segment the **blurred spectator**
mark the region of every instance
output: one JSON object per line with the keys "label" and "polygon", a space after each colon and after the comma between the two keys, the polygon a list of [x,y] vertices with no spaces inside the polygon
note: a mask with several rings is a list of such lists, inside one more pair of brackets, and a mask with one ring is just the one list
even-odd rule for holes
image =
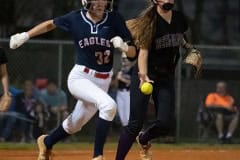
{"label": "blurred spectator", "polygon": [[10,116],[7,114],[15,113],[16,111],[16,97],[21,93],[23,93],[23,90],[18,89],[12,86],[9,87],[9,92],[10,92],[12,97],[12,101],[9,109],[7,113],[3,114],[1,114],[0,119],[0,141],[3,142],[7,140],[9,140],[10,136],[11,136],[12,130],[17,119]]}
{"label": "blurred spectator", "polygon": [[33,108],[33,112],[31,114],[33,118],[34,116],[35,123],[33,125],[33,129],[32,134],[34,139],[36,139],[41,135],[47,132],[46,124],[49,118],[48,114],[45,110],[44,108],[45,108],[43,103],[39,101],[37,101],[34,106]]}
{"label": "blurred spectator", "polygon": [[[38,99],[39,98],[39,94],[38,91],[34,86],[31,80],[26,80],[24,86],[24,93],[20,94],[16,97],[16,111],[21,114],[26,118],[28,119],[32,119],[31,113],[34,109],[34,105]],[[23,142],[32,140],[31,139],[30,128],[31,124],[30,122],[25,120],[22,120],[18,122],[20,122],[20,126],[22,131],[22,137],[21,141]]]}
{"label": "blurred spectator", "polygon": [[[238,108],[234,106],[234,98],[230,95],[228,94],[227,89],[227,83],[221,81],[216,84],[216,92],[214,93],[209,93],[206,98],[205,102],[205,106],[216,115],[216,127],[218,134],[218,139],[220,143],[230,143],[234,132],[237,126],[239,113],[237,109]],[[225,134],[224,129],[224,120],[226,120],[229,119],[230,121],[227,132]]]}
{"label": "blurred spectator", "polygon": [[55,81],[51,80],[49,80],[46,88],[41,90],[41,99],[45,106],[47,106],[48,110],[49,110],[51,115],[54,115],[49,117],[54,119],[51,119],[57,123],[53,124],[48,124],[51,125],[55,125],[53,126],[49,126],[49,129],[53,129],[52,127],[58,126],[61,122],[64,119],[68,116],[67,97],[64,91],[57,87],[57,85]]}
{"label": "blurred spectator", "polygon": [[122,53],[121,64],[121,68],[119,72],[117,73],[118,87],[116,98],[118,114],[117,114],[119,117],[123,126],[125,126],[129,123],[128,122],[130,111],[130,90],[129,92],[131,81],[131,74],[132,62],[128,60],[126,54],[124,53]]}
{"label": "blurred spectator", "polygon": [[115,101],[116,99],[117,88],[118,86],[117,81],[116,74],[113,74],[111,82],[109,88],[108,93]]}
{"label": "blurred spectator", "polygon": [[29,80],[26,80],[24,83],[25,89],[26,87],[29,88],[29,91],[31,88],[33,96],[38,99],[40,95],[40,92],[38,88],[34,85],[33,81]]}
{"label": "blurred spectator", "polygon": [[21,89],[19,89],[13,86],[11,86],[9,87],[9,91],[11,94],[12,98],[12,102],[9,109],[9,112],[14,111],[16,111],[16,98],[19,94],[23,93],[23,90]]}
{"label": "blurred spectator", "polygon": [[30,131],[31,125],[33,121],[31,114],[33,110],[34,103],[36,102],[38,98],[38,94],[34,87],[33,83],[29,80],[26,80],[24,84],[24,91],[17,94],[15,98],[14,99],[14,108],[10,108],[11,112],[8,117],[6,121],[6,125],[2,132],[1,139],[1,141],[9,140],[11,136],[13,129],[13,128],[17,128],[20,132],[21,140],[21,142],[27,142],[31,140],[31,133]]}
{"label": "blurred spectator", "polygon": [[37,90],[41,90],[47,87],[48,81],[48,79],[46,78],[37,78],[35,82],[35,86],[39,89]]}

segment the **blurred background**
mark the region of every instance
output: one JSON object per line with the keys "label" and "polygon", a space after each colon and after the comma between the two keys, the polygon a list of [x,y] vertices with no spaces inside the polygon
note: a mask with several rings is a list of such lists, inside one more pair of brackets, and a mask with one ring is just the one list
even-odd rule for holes
{"label": "blurred background", "polygon": [[[172,138],[169,142],[200,142],[208,142],[207,138],[211,140],[211,138],[215,139],[214,128],[209,132],[202,131],[202,126],[199,120],[199,108],[202,104],[206,95],[210,92],[214,92],[216,82],[223,80],[227,82],[229,92],[234,98],[236,102],[236,106],[240,106],[240,0],[213,0],[209,1],[205,0],[175,0],[175,5],[176,9],[182,11],[187,18],[191,31],[191,41],[201,52],[204,59],[202,73],[200,78],[196,80],[193,75],[191,67],[187,66],[180,61],[176,73],[176,121],[173,125],[174,131]],[[0,0],[0,45],[5,48],[9,60],[8,69],[10,80],[10,85],[15,88],[23,91],[23,85],[26,80],[31,80],[35,85],[37,80],[51,79],[55,79],[58,87],[66,93],[68,99],[67,104],[69,113],[74,108],[75,100],[67,89],[66,83],[68,74],[74,64],[75,56],[73,44],[68,34],[60,30],[56,30],[31,40],[22,47],[16,50],[10,50],[8,46],[10,36],[18,32],[26,31],[43,21],[49,19],[59,16],[81,7],[81,0],[54,0],[50,1],[46,0],[23,0],[19,1],[15,0]],[[146,0],[115,0],[114,4],[115,10],[118,10],[126,20],[136,17],[146,6]],[[74,137],[75,140],[81,139],[92,141],[95,129],[94,118],[83,130]],[[117,137],[121,126],[117,117],[112,128],[111,135]],[[114,67],[116,73],[121,67],[120,59],[121,55],[116,52]],[[150,103],[147,123],[151,123],[154,118],[154,111],[151,103]],[[233,138],[237,144],[240,137],[240,130],[239,124]],[[10,141],[16,140],[19,135],[13,132],[10,139],[6,139]],[[115,82],[111,89],[113,96],[117,89]],[[164,139],[160,139],[156,142],[164,142],[169,140]]]}

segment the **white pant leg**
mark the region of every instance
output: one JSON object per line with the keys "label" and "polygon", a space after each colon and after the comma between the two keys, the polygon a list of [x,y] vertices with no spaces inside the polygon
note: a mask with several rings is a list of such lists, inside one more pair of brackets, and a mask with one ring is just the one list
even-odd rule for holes
{"label": "white pant leg", "polygon": [[123,126],[126,126],[128,123],[130,112],[130,92],[126,90],[120,91],[121,90],[117,91],[116,102],[117,100],[117,108],[120,119]]}
{"label": "white pant leg", "polygon": [[[84,72],[81,71],[79,67],[75,65],[71,72],[70,72],[68,80],[68,86],[69,90],[74,97],[79,100],[82,101],[82,106],[81,103],[77,103],[74,110],[73,111],[72,116],[75,116],[73,117],[67,118],[63,125],[64,125],[64,129],[67,131],[75,132],[81,129],[82,126],[88,122],[95,113],[96,113],[97,109],[99,110],[99,117],[103,119],[108,121],[112,121],[115,115],[116,111],[116,104],[115,102],[107,93],[108,88],[111,81],[111,77],[110,77],[106,79],[102,79],[96,78]],[[96,107],[96,111],[92,108],[92,107]],[[87,108],[85,104],[89,104]],[[91,112],[93,111],[94,113]],[[77,113],[80,112],[82,113]],[[73,125],[68,125],[71,124]]]}
{"label": "white pant leg", "polygon": [[83,102],[79,100],[76,104],[74,109],[72,113],[63,121],[63,127],[66,132],[70,134],[73,134],[80,130],[81,130],[82,127],[94,116],[97,111],[97,109],[94,104],[88,103],[83,103]]}

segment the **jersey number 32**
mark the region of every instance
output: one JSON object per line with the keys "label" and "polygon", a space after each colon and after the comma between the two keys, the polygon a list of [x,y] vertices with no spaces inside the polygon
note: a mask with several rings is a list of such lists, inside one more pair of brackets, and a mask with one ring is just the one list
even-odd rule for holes
{"label": "jersey number 32", "polygon": [[101,65],[106,64],[110,62],[110,57],[109,59],[110,54],[110,50],[107,50],[103,52],[101,51],[95,52],[95,55],[97,60],[97,64]]}

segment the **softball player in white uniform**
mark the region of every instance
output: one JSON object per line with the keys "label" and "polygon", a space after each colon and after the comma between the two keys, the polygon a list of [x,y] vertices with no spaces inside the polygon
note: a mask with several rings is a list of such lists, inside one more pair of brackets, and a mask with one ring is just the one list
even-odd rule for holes
{"label": "softball player in white uniform", "polygon": [[[30,38],[50,31],[58,27],[68,32],[73,36],[77,54],[76,64],[71,71],[68,78],[68,88],[71,93],[78,101],[73,111],[54,132],[48,135],[43,135],[38,138],[39,155],[37,160],[48,160],[50,156],[51,150],[54,144],[68,136],[77,132],[92,118],[95,113],[99,110],[99,117],[97,121],[96,128],[95,142],[93,160],[103,160],[103,149],[109,128],[116,112],[116,103],[107,93],[111,81],[113,61],[113,51],[115,47],[126,53],[130,57],[134,57],[136,53],[131,36],[126,26],[124,21],[120,15],[112,10],[112,0],[82,0],[84,8],[69,13],[51,20],[43,22],[27,32],[20,33],[11,36],[10,44],[10,48],[14,49],[20,46]],[[123,41],[131,42],[128,44]]]}

